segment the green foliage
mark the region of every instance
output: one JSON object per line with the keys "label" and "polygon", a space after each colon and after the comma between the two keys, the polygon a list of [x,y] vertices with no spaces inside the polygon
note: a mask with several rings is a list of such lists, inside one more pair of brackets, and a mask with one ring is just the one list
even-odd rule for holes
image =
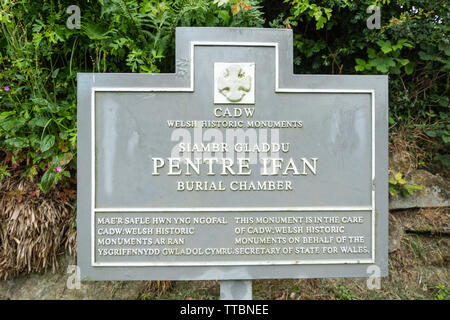
{"label": "green foliage", "polygon": [[405,197],[408,196],[412,195],[415,191],[420,190],[423,188],[416,184],[409,184],[407,180],[404,179],[402,174],[403,173],[399,172],[395,174],[393,178],[389,179],[389,191],[392,197],[397,197],[400,195]]}
{"label": "green foliage", "polygon": [[[389,40],[385,41],[380,40],[376,44],[380,47],[378,52],[372,48],[367,48],[368,57],[368,61],[358,58],[355,59],[356,62],[355,71],[371,71],[374,69],[379,72],[385,73],[400,74],[402,71],[406,74],[411,74],[414,68],[414,63],[405,58],[401,58],[400,55],[401,49],[405,47],[412,48],[412,44],[408,43],[406,39],[399,39],[394,46]],[[401,70],[402,66],[405,70]]]}
{"label": "green foliage", "polygon": [[[316,22],[315,26],[317,30],[322,29],[326,22],[330,20],[332,13],[332,8],[323,7],[316,4],[310,4],[310,0],[285,0],[286,3],[289,2],[291,6],[291,11],[292,16],[287,19],[291,20],[291,25],[297,25],[296,19],[302,16],[302,14],[307,14],[310,18],[314,18]],[[345,4],[348,1],[344,1]]]}
{"label": "green foliage", "polygon": [[201,0],[142,0],[89,0],[79,3],[82,18],[81,30],[70,30],[65,26],[69,15],[65,11],[74,2],[69,0],[2,0],[0,4],[0,120],[0,151],[6,154],[7,165],[0,167],[0,179],[9,174],[8,166],[23,167],[26,176],[37,184],[44,193],[54,185],[68,180],[76,168],[76,72],[137,72],[150,73],[174,71],[174,36],[176,26],[262,27],[264,23],[263,13],[257,0],[223,0],[219,1]]}
{"label": "green foliage", "polygon": [[434,296],[435,299],[438,300],[450,300],[450,286],[446,286],[441,283],[439,283],[439,284],[436,288],[436,292]]}
{"label": "green foliage", "polygon": [[[450,130],[448,117],[450,109],[449,99],[450,75],[450,40],[448,36],[450,29],[450,12],[447,1],[437,0],[400,0],[396,1],[366,0],[357,1],[343,0],[284,0],[284,7],[273,5],[279,14],[272,14],[271,27],[290,28],[294,30],[295,64],[295,72],[306,74],[380,74],[389,75],[390,94],[389,99],[389,114],[390,130],[402,130],[402,128],[420,128],[432,141],[424,139],[419,141],[427,158],[448,165],[450,150],[449,140]],[[370,15],[365,10],[373,4],[380,6],[381,22],[381,29],[370,29],[365,25]]]}
{"label": "green foliage", "polygon": [[446,167],[450,166],[450,156],[447,154],[443,154],[445,155],[437,154],[439,155],[435,155],[433,159],[442,163],[442,165],[446,166]]}
{"label": "green foliage", "polygon": [[353,291],[344,284],[339,284],[339,286],[334,290],[335,292],[335,296],[337,300],[358,300],[359,298],[353,292]]}
{"label": "green foliage", "polygon": [[430,118],[437,118],[437,121],[432,121],[432,125],[427,126],[424,130],[424,133],[428,136],[432,138],[439,138],[439,142],[446,144],[450,142],[450,119],[449,114],[444,112],[440,112],[439,115],[436,114],[431,110],[428,114]]}
{"label": "green foliage", "polygon": [[11,176],[10,172],[8,170],[8,166],[0,166],[0,182],[7,176]]}

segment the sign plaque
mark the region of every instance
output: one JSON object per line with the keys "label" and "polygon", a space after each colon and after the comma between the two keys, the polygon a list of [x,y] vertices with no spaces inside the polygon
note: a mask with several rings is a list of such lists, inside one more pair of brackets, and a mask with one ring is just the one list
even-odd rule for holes
{"label": "sign plaque", "polygon": [[172,74],[114,74],[78,73],[78,201],[77,205],[78,259],[82,280],[219,280],[279,278],[367,277],[369,266],[379,266],[380,276],[387,276],[388,242],[388,121],[388,82],[386,76],[318,75],[293,75],[292,30],[232,28],[176,28],[176,72]]}

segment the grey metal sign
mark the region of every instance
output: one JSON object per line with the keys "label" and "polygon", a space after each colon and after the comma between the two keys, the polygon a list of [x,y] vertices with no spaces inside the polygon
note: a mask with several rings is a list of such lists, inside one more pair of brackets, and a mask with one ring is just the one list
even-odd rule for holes
{"label": "grey metal sign", "polygon": [[381,277],[387,274],[388,203],[387,178],[388,155],[387,142],[388,89],[386,76],[293,75],[292,30],[225,28],[176,28],[176,72],[172,74],[78,74],[78,201],[77,205],[78,259],[82,280],[172,280],[337,277],[368,277],[368,266],[378,265]]}

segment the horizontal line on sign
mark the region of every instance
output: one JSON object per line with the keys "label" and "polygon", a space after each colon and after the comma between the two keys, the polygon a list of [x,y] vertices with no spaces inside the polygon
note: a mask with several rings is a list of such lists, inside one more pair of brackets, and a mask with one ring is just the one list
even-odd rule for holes
{"label": "horizontal line on sign", "polygon": [[[191,87],[129,87],[93,87],[92,90],[96,92],[192,92],[195,90]],[[345,89],[308,89],[286,88],[279,88],[274,92],[279,93],[353,93],[351,94],[359,93],[372,94],[374,90],[363,90],[355,89],[357,90]]]}
{"label": "horizontal line on sign", "polygon": [[253,265],[306,265],[329,264],[373,264],[375,260],[369,259],[363,259],[341,260],[335,259],[337,260],[306,260],[284,261],[226,261],[196,262],[102,262],[96,262],[92,264],[92,266],[111,267],[118,267],[122,266],[126,267],[133,266],[139,267],[150,266],[230,266]]}
{"label": "horizontal line on sign", "polygon": [[272,47],[276,47],[278,44],[278,42],[236,42],[230,41],[232,42],[222,41],[191,41],[191,45],[196,46],[194,45],[203,46],[255,46]]}
{"label": "horizontal line on sign", "polygon": [[94,211],[97,212],[281,212],[295,212],[318,211],[371,211],[373,207],[369,206],[353,206],[349,207],[218,207],[190,208],[95,208]]}
{"label": "horizontal line on sign", "polygon": [[174,88],[168,87],[95,87],[91,88],[96,92],[193,92],[193,88],[179,87],[172,87]]}
{"label": "horizontal line on sign", "polygon": [[349,89],[307,89],[287,88],[278,88],[276,92],[279,93],[353,93],[351,94],[357,93],[361,93],[372,94],[374,90],[363,90],[357,89],[353,90]]}

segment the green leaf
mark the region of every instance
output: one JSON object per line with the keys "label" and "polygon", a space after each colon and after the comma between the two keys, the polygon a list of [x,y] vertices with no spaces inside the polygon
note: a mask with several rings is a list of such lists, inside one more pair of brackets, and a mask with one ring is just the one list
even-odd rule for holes
{"label": "green leaf", "polygon": [[376,69],[381,72],[383,73],[387,73],[389,70],[389,69],[386,65],[380,64],[381,65],[376,65]]}
{"label": "green leaf", "polygon": [[47,106],[48,102],[46,99],[40,98],[32,98],[31,101],[41,106]]}
{"label": "green leaf", "polygon": [[17,112],[15,111],[8,111],[0,113],[0,120],[6,119],[8,117],[15,114]]}
{"label": "green leaf", "polygon": [[422,190],[422,187],[416,184],[409,184],[407,188],[411,190]]}
{"label": "green leaf", "polygon": [[41,179],[41,184],[40,182],[39,186],[44,193],[45,193],[49,190],[52,185],[55,178],[55,172],[52,171],[54,170],[48,169],[44,174]]}
{"label": "green leaf", "polygon": [[53,79],[57,79],[56,78],[60,70],[58,67],[57,69],[53,71],[52,76]]}
{"label": "green leaf", "polygon": [[398,191],[395,186],[389,185],[389,191],[391,195],[396,196],[398,195]]}
{"label": "green leaf", "polygon": [[32,128],[37,127],[45,127],[47,123],[49,120],[48,118],[40,116],[39,116],[32,119],[28,122],[28,126]]}
{"label": "green leaf", "polygon": [[406,66],[410,61],[408,59],[396,58],[396,61],[402,66]]}
{"label": "green leaf", "polygon": [[[442,97],[440,97],[439,101],[439,105],[443,107],[447,107],[449,104],[449,98],[446,96]],[[444,118],[443,116],[440,117]]]}
{"label": "green leaf", "polygon": [[403,42],[402,45],[403,47],[414,48],[414,45],[408,42]]}
{"label": "green leaf", "polygon": [[406,197],[407,196],[412,195],[413,191],[409,189],[405,188],[401,190],[401,192],[402,196]]}
{"label": "green leaf", "polygon": [[0,126],[2,129],[11,133],[13,133],[17,132],[20,128],[24,126],[26,122],[26,119],[22,118],[12,118],[1,121],[0,122]]}
{"label": "green leaf", "polygon": [[369,59],[373,59],[376,58],[376,54],[375,50],[371,48],[367,48],[367,51]]}
{"label": "green leaf", "polygon": [[82,25],[82,29],[87,36],[92,40],[104,40],[109,38],[108,34],[113,33],[117,30],[113,29],[108,30],[108,28],[102,25],[94,23],[85,23]]}
{"label": "green leaf", "polygon": [[28,139],[21,137],[15,137],[13,138],[12,138],[5,140],[5,144],[9,145],[15,148],[21,149],[27,147],[28,145]]}
{"label": "green leaf", "polygon": [[439,161],[445,166],[450,166],[450,155],[442,155],[438,154],[440,155],[436,155],[433,159],[437,161]]}
{"label": "green leaf", "polygon": [[68,138],[68,132],[66,131],[62,131],[58,133],[60,134],[59,135],[60,139],[65,140],[69,139]]}
{"label": "green leaf", "polygon": [[[218,15],[225,23],[226,24],[228,25],[230,20],[230,15],[227,10],[220,10],[218,14]],[[220,7],[220,4],[219,5]]]}
{"label": "green leaf", "polygon": [[382,40],[378,41],[377,40],[377,44],[381,47],[381,49],[385,54],[390,52],[394,49],[392,49],[392,45],[390,41],[389,40],[385,41],[380,41]]}
{"label": "green leaf", "polygon": [[41,142],[41,147],[40,147],[42,152],[44,152],[50,149],[55,143],[55,136],[51,135],[48,135],[44,137],[44,138]]}
{"label": "green leaf", "polygon": [[407,75],[411,75],[413,73],[415,65],[415,63],[411,62],[410,62],[406,65],[405,65],[404,69]]}
{"label": "green leaf", "polygon": [[396,65],[394,59],[389,57],[378,57],[370,61],[370,63],[372,66],[376,67],[377,70],[381,72],[386,73],[389,71],[389,67],[395,67]]}
{"label": "green leaf", "polygon": [[40,146],[40,137],[38,137],[38,135],[33,133],[29,136],[30,146],[35,149],[39,148]]}
{"label": "green leaf", "polygon": [[437,136],[436,132],[431,130],[424,130],[424,133],[428,135],[428,136],[433,138]]}
{"label": "green leaf", "polygon": [[355,60],[357,64],[355,67],[356,72],[357,71],[361,71],[370,70],[372,69],[371,65],[367,63],[364,59],[356,58]]}
{"label": "green leaf", "polygon": [[394,125],[395,123],[394,119],[390,114],[389,117],[389,123],[390,125]]}
{"label": "green leaf", "polygon": [[316,30],[322,29],[327,20],[325,17],[321,16],[320,16],[317,21],[316,26]]}
{"label": "green leaf", "polygon": [[389,179],[389,184],[396,185],[397,183],[397,181],[393,179]]}
{"label": "green leaf", "polygon": [[422,51],[419,52],[419,57],[423,60],[427,61],[435,59],[434,58],[434,57]]}

